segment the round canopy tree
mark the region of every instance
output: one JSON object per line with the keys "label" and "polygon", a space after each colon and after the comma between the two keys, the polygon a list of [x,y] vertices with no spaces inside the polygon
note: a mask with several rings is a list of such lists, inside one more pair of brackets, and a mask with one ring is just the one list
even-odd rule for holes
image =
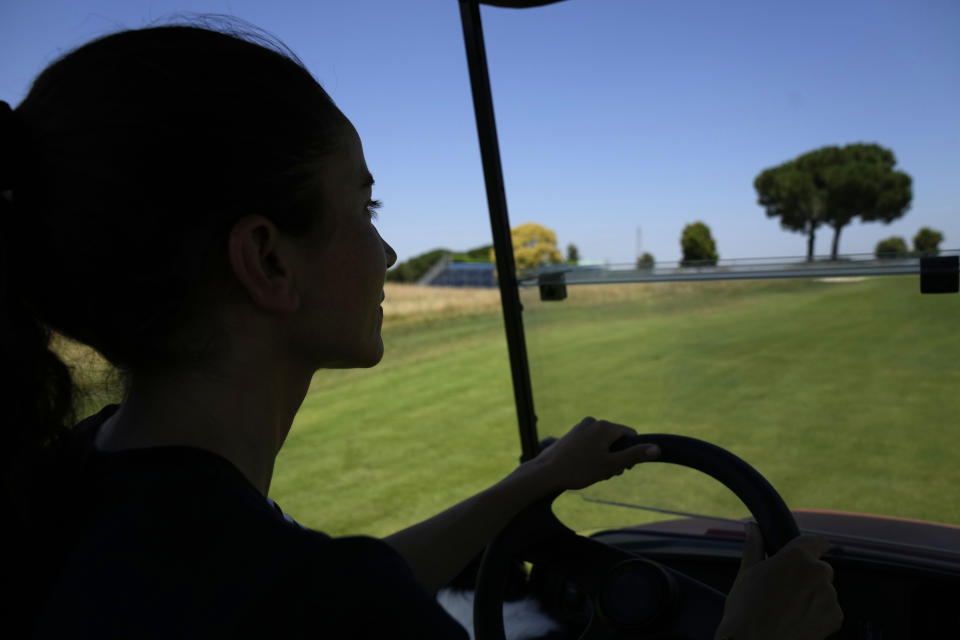
{"label": "round canopy tree", "polygon": [[761,172],[755,180],[754,185],[758,195],[758,203],[765,208],[767,217],[779,217],[783,228],[791,231],[804,233],[807,237],[807,261],[813,260],[816,231],[824,222],[824,203],[811,174],[800,168],[794,160]]}
{"label": "round canopy tree", "polygon": [[864,222],[880,221],[888,223],[902,216],[909,208],[912,198],[912,180],[908,174],[895,169],[896,159],[892,151],[875,144],[856,143],[842,147],[828,146],[808,152],[793,160],[761,172],[754,181],[759,203],[770,217],[780,217],[783,228],[808,233],[807,259],[812,260],[815,229],[822,224],[834,229],[831,251],[831,259],[838,258],[840,231],[857,216]]}

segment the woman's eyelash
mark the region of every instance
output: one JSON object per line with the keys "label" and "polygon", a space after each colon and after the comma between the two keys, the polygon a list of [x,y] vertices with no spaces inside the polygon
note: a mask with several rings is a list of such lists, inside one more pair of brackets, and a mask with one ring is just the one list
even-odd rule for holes
{"label": "woman's eyelash", "polygon": [[382,202],[379,200],[370,200],[367,205],[367,212],[370,218],[375,220],[378,216],[377,212],[382,206]]}

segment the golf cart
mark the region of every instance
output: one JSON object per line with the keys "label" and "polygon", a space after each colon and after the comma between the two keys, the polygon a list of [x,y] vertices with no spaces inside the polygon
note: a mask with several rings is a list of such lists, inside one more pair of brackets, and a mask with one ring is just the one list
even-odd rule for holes
{"label": "golf cart", "polygon": [[[518,419],[523,460],[531,459],[555,436],[589,412],[634,426],[655,425],[664,433],[647,433],[634,440],[660,444],[662,459],[581,493],[534,505],[514,521],[486,551],[477,582],[474,622],[478,638],[504,638],[502,595],[511,560],[531,563],[529,582],[542,608],[576,638],[712,638],[739,565],[746,519],[759,523],[769,555],[803,532],[826,537],[834,546],[827,554],[845,621],[836,638],[880,639],[960,637],[960,527],[912,516],[910,492],[920,488],[936,494],[957,523],[952,482],[929,469],[900,467],[897,452],[908,448],[910,464],[929,463],[930,469],[955,467],[947,443],[929,440],[955,419],[956,401],[944,380],[956,380],[957,342],[945,319],[957,313],[958,251],[881,261],[872,255],[827,261],[746,261],[705,265],[551,266],[518,273],[514,259],[478,0],[460,0]],[[481,4],[530,10],[559,0],[488,0]],[[919,424],[904,424],[895,432],[875,422],[904,420],[918,404],[927,407]],[[865,319],[889,310],[886,333],[872,334]],[[803,330],[825,322],[824,338],[811,342]],[[929,339],[928,359],[916,362],[916,345]],[[841,373],[842,367],[858,367],[855,374]],[[590,361],[570,359],[587,351]]]}

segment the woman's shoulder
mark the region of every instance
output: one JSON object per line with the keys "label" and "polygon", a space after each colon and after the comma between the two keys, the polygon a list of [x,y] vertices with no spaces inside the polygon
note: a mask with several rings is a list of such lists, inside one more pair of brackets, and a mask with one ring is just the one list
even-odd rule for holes
{"label": "woman's shoulder", "polygon": [[237,517],[276,523],[284,519],[231,462],[214,452],[190,446],[162,446],[114,451],[100,451],[95,444],[98,429],[117,411],[117,405],[110,405],[80,422],[60,446],[57,462],[63,481],[71,484],[73,500],[83,505],[84,512],[89,515],[109,511],[121,511],[132,515],[151,517],[171,525],[216,521],[227,518],[223,525],[233,524]]}
{"label": "woman's shoulder", "polygon": [[74,513],[84,512],[73,525],[73,548],[46,606],[40,637],[53,637],[79,628],[92,637],[124,637],[131,630],[149,631],[154,637],[217,637],[229,633],[246,637],[252,634],[301,636],[332,631],[326,624],[355,626],[359,637],[460,637],[458,628],[420,587],[403,558],[382,540],[364,536],[333,537],[302,526],[285,516],[276,504],[259,494],[238,470],[216,454],[186,447],[166,447],[106,453],[82,445],[109,412],[79,426],[73,452],[82,470]]}

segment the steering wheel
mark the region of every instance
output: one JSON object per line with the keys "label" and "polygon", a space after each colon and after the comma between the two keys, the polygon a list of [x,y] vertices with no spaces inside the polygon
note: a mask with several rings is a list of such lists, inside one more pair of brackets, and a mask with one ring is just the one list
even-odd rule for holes
{"label": "steering wheel", "polygon": [[[723,614],[725,594],[674,569],[574,533],[554,516],[550,508],[558,493],[532,505],[515,517],[488,546],[479,569],[474,605],[474,626],[477,640],[504,640],[503,609],[503,591],[511,559],[519,558],[543,566],[561,567],[567,577],[576,583],[592,604],[592,617],[579,640],[629,636],[638,637],[712,639]],[[678,464],[708,474],[726,486],[744,503],[759,524],[769,556],[800,534],[797,524],[783,500],[767,480],[742,459],[715,445],[689,437],[666,434],[646,434],[621,438],[610,447],[613,452],[641,443],[658,444],[662,453],[655,462]]]}

